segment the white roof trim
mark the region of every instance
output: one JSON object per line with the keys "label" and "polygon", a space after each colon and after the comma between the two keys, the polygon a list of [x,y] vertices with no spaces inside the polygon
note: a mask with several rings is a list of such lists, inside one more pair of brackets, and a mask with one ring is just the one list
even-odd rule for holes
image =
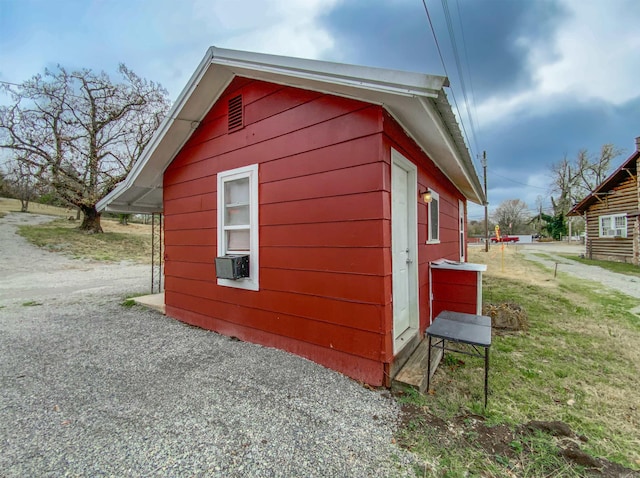
{"label": "white roof trim", "polygon": [[485,198],[469,154],[443,90],[449,84],[446,77],[312,60],[262,54],[210,47],[171,109],[125,180],[96,205],[99,211],[126,212],[162,212],[162,178],[165,170],[234,77],[240,76],[357,99],[384,107],[469,200],[482,204]]}

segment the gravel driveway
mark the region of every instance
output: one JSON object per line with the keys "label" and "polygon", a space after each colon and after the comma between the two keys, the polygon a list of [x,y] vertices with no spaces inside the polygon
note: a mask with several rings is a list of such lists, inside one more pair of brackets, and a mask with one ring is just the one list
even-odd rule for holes
{"label": "gravel driveway", "polygon": [[[558,272],[565,273],[581,278],[598,282],[606,287],[614,289],[632,297],[640,299],[640,279],[632,276],[612,272],[597,266],[586,265],[563,257],[558,254],[577,254],[585,252],[585,246],[570,245],[555,243],[538,243],[517,246],[519,252],[522,252],[527,260],[538,262],[553,270],[558,262]],[[539,254],[548,255],[542,258]]]}
{"label": "gravel driveway", "polygon": [[17,223],[47,221],[47,217],[14,213],[0,220],[0,476],[128,476],[321,477],[412,476],[416,458],[393,443],[399,412],[398,404],[384,392],[368,390],[342,375],[285,352],[238,341],[186,325],[152,311],[119,306],[124,293],[143,292],[149,287],[149,267],[128,264],[104,265],[70,259],[32,247],[14,233]]}

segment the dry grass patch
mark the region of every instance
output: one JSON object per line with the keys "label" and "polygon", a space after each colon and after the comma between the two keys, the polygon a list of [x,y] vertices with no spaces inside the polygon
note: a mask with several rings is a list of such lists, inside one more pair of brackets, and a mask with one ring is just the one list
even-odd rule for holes
{"label": "dry grass patch", "polygon": [[103,234],[87,234],[79,230],[77,221],[58,220],[42,225],[19,226],[18,233],[37,246],[56,252],[61,252],[72,257],[110,262],[129,261],[144,263],[149,263],[151,259],[151,226],[139,224],[121,225],[115,220],[103,218],[101,222],[104,232]]}
{"label": "dry grass patch", "polygon": [[[512,245],[499,245],[491,247],[488,253],[478,248],[469,248],[469,262],[481,263],[487,265],[487,271],[484,275],[493,277],[514,280],[527,284],[533,284],[544,287],[555,288],[556,284],[552,280],[553,274],[539,264],[524,260],[523,256],[520,252],[518,246]],[[485,300],[487,299],[485,289]]]}
{"label": "dry grass patch", "polygon": [[[29,213],[58,216],[67,217],[71,216],[75,217],[76,213],[74,209],[57,207],[34,202],[30,202],[28,208]],[[18,199],[4,198],[0,198],[0,213],[19,212],[21,211],[21,203]]]}

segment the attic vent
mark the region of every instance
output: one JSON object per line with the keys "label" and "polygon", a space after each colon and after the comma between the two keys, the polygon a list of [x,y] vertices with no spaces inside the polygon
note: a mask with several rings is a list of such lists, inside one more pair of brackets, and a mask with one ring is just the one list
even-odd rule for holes
{"label": "attic vent", "polygon": [[228,105],[228,128],[229,132],[239,129],[243,127],[243,112],[242,97],[243,96],[239,95],[235,97],[230,99]]}

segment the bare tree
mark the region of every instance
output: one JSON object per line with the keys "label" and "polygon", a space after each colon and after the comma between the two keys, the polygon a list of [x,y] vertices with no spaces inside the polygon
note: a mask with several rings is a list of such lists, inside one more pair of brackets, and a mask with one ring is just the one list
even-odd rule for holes
{"label": "bare tree", "polygon": [[553,180],[552,193],[557,196],[551,198],[555,214],[565,215],[571,208],[573,204],[577,203],[594,190],[606,177],[609,171],[612,160],[621,155],[623,151],[612,144],[604,144],[598,156],[590,155],[587,150],[580,150],[574,160],[569,160],[566,155],[561,161],[552,165],[551,170]]}
{"label": "bare tree", "polygon": [[576,179],[575,168],[566,155],[560,162],[552,164],[551,169],[553,180],[552,190],[558,197],[551,196],[551,201],[555,212],[564,215],[568,212],[572,204],[574,203]]}
{"label": "bare tree", "polygon": [[99,215],[95,204],[124,179],[152,137],[169,107],[166,90],[156,83],[140,78],[123,65],[119,66],[122,82],[113,83],[105,72],[97,73],[86,69],[69,72],[59,65],[56,71],[45,70],[44,75],[37,75],[16,87],[6,84],[1,88],[12,98],[9,106],[0,106],[0,147],[13,150],[24,163],[37,172],[38,177],[49,182],[59,197],[69,204],[77,207],[84,213],[80,229],[90,232],[102,232]]}
{"label": "bare tree", "polygon": [[7,188],[11,191],[11,195],[21,201],[21,212],[28,212],[29,203],[36,198],[38,191],[38,179],[34,169],[28,162],[17,160],[12,161],[14,162],[9,163],[5,177]]}
{"label": "bare tree", "polygon": [[500,226],[500,230],[504,233],[513,234],[524,233],[527,225],[530,220],[527,204],[518,199],[504,200],[492,214],[492,220]]}
{"label": "bare tree", "polygon": [[11,185],[9,180],[7,177],[7,172],[0,168],[0,197],[12,197]]}

